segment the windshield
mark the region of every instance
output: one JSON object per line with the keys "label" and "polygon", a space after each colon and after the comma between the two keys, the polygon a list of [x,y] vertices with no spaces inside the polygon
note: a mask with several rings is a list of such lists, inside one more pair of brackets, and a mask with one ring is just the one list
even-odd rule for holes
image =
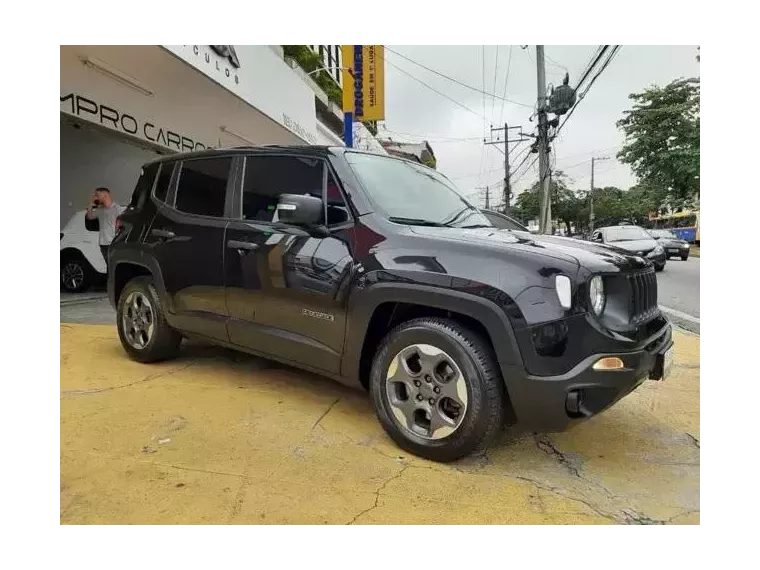
{"label": "windshield", "polygon": [[610,242],[644,240],[649,240],[653,238],[641,228],[636,226],[624,226],[626,227],[608,228],[605,232],[605,241]]}
{"label": "windshield", "polygon": [[372,200],[391,221],[416,225],[442,225],[464,227],[491,226],[488,220],[473,206],[462,197],[452,183],[442,175],[431,169],[411,162],[384,156],[347,152],[345,156],[351,167]]}
{"label": "windshield", "polygon": [[677,237],[671,232],[667,230],[653,230],[650,232],[652,236],[656,238],[677,239]]}

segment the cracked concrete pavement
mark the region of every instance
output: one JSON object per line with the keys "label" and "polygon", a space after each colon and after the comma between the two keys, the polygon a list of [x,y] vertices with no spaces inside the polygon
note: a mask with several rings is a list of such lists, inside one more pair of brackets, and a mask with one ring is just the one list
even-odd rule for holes
{"label": "cracked concrete pavement", "polygon": [[177,360],[147,366],[129,360],[122,350],[114,326],[61,324],[61,523],[66,524],[171,524],[176,523],[303,524],[699,524],[699,337],[677,331],[675,367],[666,382],[648,382],[607,412],[560,434],[517,434],[508,429],[486,453],[447,465],[422,460],[398,449],[380,428],[365,394],[344,388],[330,380],[257,358],[199,344],[186,344]]}

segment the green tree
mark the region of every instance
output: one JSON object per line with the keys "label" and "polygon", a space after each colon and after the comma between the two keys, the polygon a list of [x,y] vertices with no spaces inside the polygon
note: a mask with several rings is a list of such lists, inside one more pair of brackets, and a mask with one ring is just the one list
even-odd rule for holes
{"label": "green tree", "polygon": [[[550,183],[550,190],[552,209],[552,218],[560,221],[565,224],[568,234],[571,232],[571,225],[575,224],[577,228],[580,219],[580,215],[584,205],[583,201],[576,192],[568,188],[568,178],[561,170],[553,171]],[[516,205],[522,219],[527,220],[538,218],[540,213],[539,200],[539,183],[537,180],[532,187],[517,196]]]}
{"label": "green tree", "polygon": [[641,183],[630,188],[623,196],[623,209],[625,218],[632,223],[639,225],[644,224],[648,219],[649,214],[657,212],[660,208],[662,197],[661,193],[656,189]]}
{"label": "green tree", "polygon": [[538,218],[540,212],[539,207],[539,198],[537,185],[534,186],[518,195],[515,202],[517,211],[519,212],[519,216],[522,220],[527,221]]}
{"label": "green tree", "polygon": [[624,112],[624,118],[617,122],[617,126],[622,129],[626,137],[626,143],[616,157],[622,162],[629,164],[642,183],[659,196],[662,202],[667,202],[674,207],[683,206],[698,196],[700,163],[700,79],[677,79],[664,87],[652,87],[641,93],[630,94],[629,98],[634,102],[632,109]]}

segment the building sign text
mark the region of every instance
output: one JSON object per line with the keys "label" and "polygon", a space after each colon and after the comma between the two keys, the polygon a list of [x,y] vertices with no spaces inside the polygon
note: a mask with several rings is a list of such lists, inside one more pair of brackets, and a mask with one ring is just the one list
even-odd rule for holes
{"label": "building sign text", "polygon": [[213,146],[204,144],[191,138],[147,121],[136,118],[132,115],[113,108],[72,92],[65,95],[60,95],[61,110],[67,113],[106,127],[110,129],[125,133],[176,151],[185,151],[202,150]]}

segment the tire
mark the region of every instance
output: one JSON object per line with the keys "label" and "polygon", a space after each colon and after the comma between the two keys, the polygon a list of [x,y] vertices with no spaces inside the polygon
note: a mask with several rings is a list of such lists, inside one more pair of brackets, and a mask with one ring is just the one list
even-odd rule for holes
{"label": "tire", "polygon": [[[141,275],[129,281],[122,291],[117,304],[117,328],[122,345],[130,358],[140,362],[147,363],[174,358],[178,353],[182,337],[180,333],[170,327],[165,317],[165,310],[156,289],[153,278]],[[135,324],[133,317],[138,314],[142,323]],[[139,308],[147,306],[150,313],[150,319],[145,316],[148,311]],[[146,334],[136,334],[139,328]]]}
{"label": "tire", "polygon": [[94,280],[95,272],[88,261],[81,254],[73,253],[61,256],[60,276],[61,280],[61,288],[65,291],[71,293],[76,293],[83,292],[89,289]]}
{"label": "tire", "polygon": [[665,263],[661,264],[663,265],[655,265],[655,270],[656,272],[660,272],[664,270],[665,266]]}
{"label": "tire", "polygon": [[[495,356],[485,340],[477,334],[454,321],[441,318],[419,318],[401,324],[388,334],[382,342],[374,358],[370,378],[370,390],[374,409],[382,426],[399,447],[420,457],[439,462],[448,462],[487,448],[504,424],[507,406],[505,388]],[[436,418],[442,418],[444,409],[451,411],[453,401],[444,394],[456,392],[458,400],[466,399],[455,420],[445,417],[457,426],[433,430],[433,419],[426,420],[424,416],[436,413]],[[427,360],[420,363],[416,376],[408,376],[411,367],[400,362],[406,350],[412,355],[403,362],[412,362],[416,356]],[[439,373],[427,374],[433,365],[442,366],[450,381],[439,382]],[[437,356],[421,355],[420,346],[433,353],[439,351]],[[419,422],[429,421],[429,428],[419,428],[416,414],[420,414]],[[399,378],[400,382],[388,382],[389,374],[393,371],[389,378]],[[428,396],[432,396],[435,404],[429,405]],[[430,391],[438,388],[442,392],[436,395]],[[425,381],[425,376],[432,376],[430,383]],[[398,406],[408,406],[403,413]],[[417,393],[424,399],[417,401]],[[410,414],[414,419],[410,428]]]}
{"label": "tire", "polygon": [[682,261],[686,261],[688,260],[689,254],[687,253],[685,254],[680,254],[680,258]]}

